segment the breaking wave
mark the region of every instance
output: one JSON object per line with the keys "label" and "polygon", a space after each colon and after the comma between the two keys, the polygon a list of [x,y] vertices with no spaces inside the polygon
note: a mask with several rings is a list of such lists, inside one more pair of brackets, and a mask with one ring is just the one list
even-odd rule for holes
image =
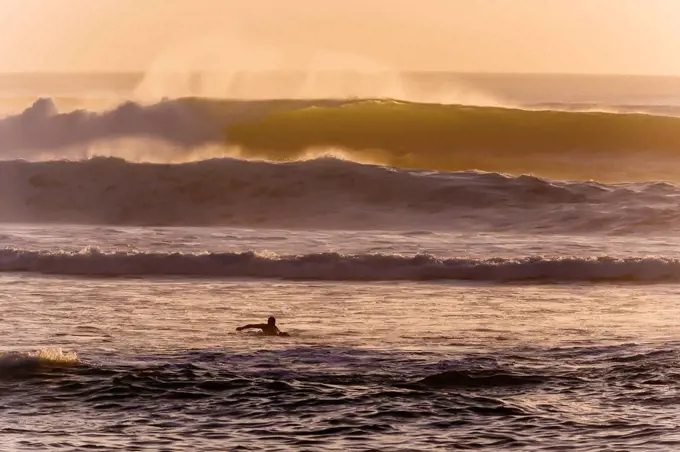
{"label": "breaking wave", "polygon": [[78,252],[65,252],[35,251],[6,248],[0,252],[0,272],[31,272],[47,274],[90,276],[178,276],[339,281],[431,281],[442,280],[508,282],[680,282],[680,259],[658,257],[636,258],[594,257],[590,258],[570,257],[544,257],[472,259],[468,258],[442,258],[426,254],[407,256],[391,254],[366,254],[348,255],[337,253],[318,253],[298,255],[278,255],[271,253],[242,252],[222,253],[103,252],[96,248],[88,248]]}
{"label": "breaking wave", "polygon": [[680,118],[637,114],[544,110],[528,110],[504,108],[430,104],[417,104],[393,101],[359,101],[337,106],[324,106],[276,112],[257,120],[233,124],[227,128],[230,141],[247,149],[291,157],[309,148],[332,147],[362,151],[383,150],[386,163],[392,166],[431,167],[438,169],[460,169],[461,160],[478,160],[469,154],[475,153],[485,159],[519,158],[524,156],[559,155],[612,155],[633,152],[653,151],[676,153],[680,150]]}
{"label": "breaking wave", "polygon": [[131,225],[176,225],[353,229],[442,230],[490,229],[495,231],[582,232],[631,233],[677,229],[679,216],[680,190],[670,183],[637,183],[609,185],[593,182],[564,182],[529,176],[515,177],[498,173],[410,171],[327,158],[287,163],[218,159],[182,164],[136,164],[113,158],[97,158],[89,160],[37,162],[15,161],[0,162],[0,222],[48,222]]}
{"label": "breaking wave", "polygon": [[[194,98],[180,98],[147,105],[129,102],[103,112],[82,110],[60,113],[52,99],[41,99],[22,113],[0,119],[0,157],[37,160],[56,157],[85,158],[96,156],[117,156],[146,161],[185,161],[195,159],[197,148],[210,147],[210,156],[217,157],[228,155],[277,161],[300,160],[312,154],[339,151],[350,160],[376,163],[394,167],[454,171],[473,169],[517,174],[533,173],[555,178],[610,180],[647,179],[652,176],[667,175],[667,162],[655,165],[650,156],[680,159],[680,118],[671,115],[674,111],[662,111],[657,115],[636,113],[625,108],[618,112],[592,111],[593,106],[583,106],[589,111],[577,111],[575,106],[548,105],[526,109],[414,103],[386,100],[227,100]],[[129,139],[143,139],[167,144],[163,149],[154,153],[114,152],[108,142]]]}
{"label": "breaking wave", "polygon": [[18,351],[0,352],[0,378],[55,368],[69,367],[80,364],[77,354],[74,352],[65,352],[60,348],[47,348],[33,351],[23,352]]}
{"label": "breaking wave", "polygon": [[[231,101],[189,98],[166,100],[153,104],[147,105],[129,101],[109,110],[101,111],[78,110],[60,113],[53,99],[43,97],[21,113],[0,118],[0,158],[10,158],[41,159],[45,156],[83,158],[92,156],[91,145],[98,142],[134,138],[140,138],[166,142],[176,148],[165,147],[166,154],[157,156],[158,160],[169,160],[197,147],[212,144],[225,145],[224,127],[228,124],[241,121],[286,109],[302,108],[312,105],[338,104],[338,101]],[[105,148],[101,151],[104,156],[108,155]]]}

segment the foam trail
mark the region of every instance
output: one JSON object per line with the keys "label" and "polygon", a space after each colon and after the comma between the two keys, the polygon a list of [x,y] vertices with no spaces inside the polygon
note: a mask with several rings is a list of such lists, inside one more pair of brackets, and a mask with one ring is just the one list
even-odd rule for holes
{"label": "foam trail", "polygon": [[503,282],[613,282],[620,281],[643,282],[680,282],[680,260],[660,257],[636,258],[595,257],[591,258],[563,257],[531,257],[511,259],[499,258],[484,259],[442,258],[425,254],[413,256],[386,254],[369,254],[347,255],[336,253],[320,253],[284,256],[252,252],[210,253],[113,252],[107,253],[95,248],[87,248],[80,252],[56,252],[7,249],[0,251],[0,272],[31,272],[53,274],[91,276],[176,276],[291,279],[333,281],[400,281],[447,280]]}
{"label": "foam trail", "polygon": [[249,34],[235,25],[232,29],[218,35],[210,34],[186,40],[168,48],[157,57],[136,88],[134,98],[147,102],[156,102],[163,98],[198,97],[217,99],[264,100],[277,99],[349,99],[386,98],[417,102],[449,103],[492,106],[507,105],[501,99],[461,81],[439,85],[433,89],[427,89],[417,83],[408,83],[403,71],[379,59],[353,52],[334,51],[284,45],[281,41],[269,46],[261,40],[253,40]]}

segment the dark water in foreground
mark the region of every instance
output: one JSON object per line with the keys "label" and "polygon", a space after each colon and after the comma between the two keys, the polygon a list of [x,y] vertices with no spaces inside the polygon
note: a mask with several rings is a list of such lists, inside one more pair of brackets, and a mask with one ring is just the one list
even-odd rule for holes
{"label": "dark water in foreground", "polygon": [[[349,348],[301,346],[248,353],[203,350],[151,358],[135,364],[34,369],[30,375],[17,371],[3,377],[3,437],[17,449],[103,448],[109,450],[233,450],[237,445],[249,450],[425,450],[459,448],[543,450],[674,450],[680,442],[677,426],[677,343],[651,349],[630,344],[606,347],[591,346],[517,350],[449,356],[425,352],[383,351]],[[5,420],[18,417],[17,424]]]}

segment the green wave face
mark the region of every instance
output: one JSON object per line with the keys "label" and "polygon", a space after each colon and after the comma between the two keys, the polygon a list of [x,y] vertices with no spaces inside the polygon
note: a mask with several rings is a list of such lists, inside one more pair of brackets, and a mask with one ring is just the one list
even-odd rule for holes
{"label": "green wave face", "polygon": [[246,156],[267,158],[273,160],[295,160],[310,149],[337,148],[349,151],[350,157],[373,160],[387,165],[440,170],[481,169],[495,171],[506,171],[548,168],[556,164],[550,160],[556,157],[611,157],[644,153],[669,156],[680,155],[680,118],[637,114],[556,111],[409,103],[392,101],[356,101],[337,105],[307,106],[270,112],[259,117],[230,124],[226,131],[229,143],[240,146]]}

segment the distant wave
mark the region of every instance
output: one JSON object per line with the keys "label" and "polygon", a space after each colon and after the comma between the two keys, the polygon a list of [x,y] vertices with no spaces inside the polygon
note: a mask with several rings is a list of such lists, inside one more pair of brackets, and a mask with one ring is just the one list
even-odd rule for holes
{"label": "distant wave", "polygon": [[[127,102],[111,110],[99,112],[81,110],[59,114],[52,99],[41,99],[22,113],[0,119],[0,158],[86,158],[94,155],[127,157],[137,155],[134,151],[117,153],[105,147],[93,151],[90,146],[125,139],[143,139],[168,144],[151,160],[160,162],[193,160],[197,148],[214,146],[211,156],[233,155],[274,161],[291,161],[307,158],[310,154],[340,151],[347,159],[403,168],[455,171],[472,169],[519,174],[532,173],[557,178],[609,180],[639,180],[666,174],[664,164],[654,166],[652,157],[680,158],[680,117],[634,113],[636,106],[621,107],[619,112],[596,111],[599,107],[592,105],[542,105],[524,109],[412,103],[388,100],[271,100],[249,101],[185,98],[164,101],[149,105]],[[678,112],[665,107],[656,113],[671,115]]]}
{"label": "distant wave", "polygon": [[392,166],[446,169],[459,169],[463,161],[473,162],[547,155],[609,155],[648,151],[676,153],[680,150],[680,118],[637,114],[544,110],[526,110],[505,108],[431,104],[419,104],[391,101],[359,101],[337,106],[315,107],[272,113],[261,119],[233,124],[227,128],[230,141],[252,151],[260,150],[270,157],[290,157],[309,148],[336,147],[371,153],[382,149],[385,163]]}
{"label": "distant wave", "polygon": [[229,101],[189,98],[166,100],[150,105],[141,104],[130,101],[106,111],[95,111],[79,110],[63,113],[59,112],[53,99],[43,97],[21,113],[0,118],[0,158],[20,158],[35,159],[45,155],[75,157],[88,157],[82,150],[83,146],[107,140],[130,138],[141,138],[162,141],[178,147],[175,152],[180,153],[194,147],[210,144],[225,144],[224,127],[233,122],[241,121],[286,109],[302,108],[312,105],[338,105],[340,101]]}
{"label": "distant wave", "polygon": [[147,106],[138,105],[132,102],[126,103],[110,111],[102,112],[94,112],[79,110],[67,113],[59,113],[52,99],[40,99],[22,113],[0,119],[0,156],[9,157],[34,158],[47,150],[54,150],[96,142],[102,140],[136,136],[161,139],[178,144],[190,146],[200,144],[210,137],[209,128],[203,124],[200,117],[188,111],[177,103],[171,102]]}
{"label": "distant wave", "polygon": [[185,164],[136,164],[113,158],[97,158],[78,162],[59,161],[43,162],[0,161],[0,222],[49,222],[130,225],[183,225],[315,228],[420,230],[463,230],[471,228],[503,231],[632,233],[675,229],[680,223],[680,188],[670,183],[649,183],[609,185],[592,182],[561,182],[529,176],[514,177],[498,173],[410,171],[328,158],[282,164],[231,159],[217,159]]}
{"label": "distant wave", "polygon": [[31,272],[49,274],[90,276],[179,276],[341,281],[414,281],[443,280],[509,282],[680,282],[680,260],[660,257],[634,258],[595,257],[591,258],[563,257],[531,257],[512,259],[501,258],[481,259],[459,258],[441,258],[426,254],[411,256],[384,254],[369,254],[347,255],[336,253],[321,253],[284,256],[246,252],[193,254],[189,253],[103,252],[95,248],[89,248],[79,252],[56,252],[7,249],[0,251],[0,272]]}

